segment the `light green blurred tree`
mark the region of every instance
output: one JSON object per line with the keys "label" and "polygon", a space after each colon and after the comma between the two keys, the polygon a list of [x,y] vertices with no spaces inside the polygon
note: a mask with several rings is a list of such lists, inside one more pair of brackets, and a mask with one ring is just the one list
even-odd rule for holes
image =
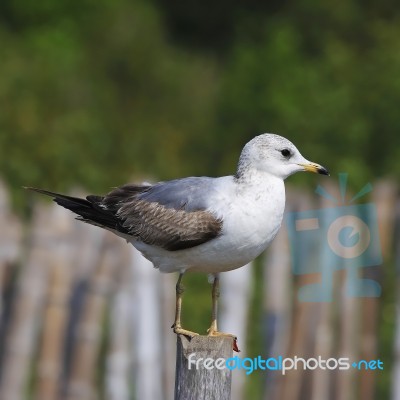
{"label": "light green blurred tree", "polygon": [[[63,0],[59,2],[7,2],[0,27],[0,100],[1,106],[0,121],[1,175],[15,188],[25,185],[35,185],[60,190],[78,183],[88,189],[107,191],[109,187],[127,182],[133,175],[169,178],[190,173],[191,165],[200,160],[192,145],[198,150],[213,121],[215,92],[217,87],[215,61],[175,48],[166,39],[157,12],[151,4],[138,0],[131,2],[127,0],[73,3]],[[197,165],[198,172],[204,166]]]}

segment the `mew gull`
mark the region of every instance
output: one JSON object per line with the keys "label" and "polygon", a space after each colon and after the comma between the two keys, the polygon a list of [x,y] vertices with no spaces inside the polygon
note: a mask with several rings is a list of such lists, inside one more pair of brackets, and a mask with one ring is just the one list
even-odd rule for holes
{"label": "mew gull", "polygon": [[235,336],[217,331],[217,300],[219,296],[219,273],[244,266],[264,251],[276,235],[281,225],[285,203],[284,179],[298,171],[310,171],[325,175],[329,174],[326,168],[305,159],[289,140],[274,134],[262,134],[249,141],[242,150],[235,175],[214,178],[208,177],[190,177],[152,184],[129,184],[116,188],[104,196],[90,195],[83,199],[34,188],[29,189],[52,197],[56,203],[78,214],[77,219],[106,229],[124,238],[136,248],[162,272],[180,272],[176,287],[176,309],[173,327],[175,333],[192,337],[198,334],[181,327],[181,312],[183,288],[180,282],[185,271],[201,271],[213,276],[211,325],[207,332],[209,336]]}

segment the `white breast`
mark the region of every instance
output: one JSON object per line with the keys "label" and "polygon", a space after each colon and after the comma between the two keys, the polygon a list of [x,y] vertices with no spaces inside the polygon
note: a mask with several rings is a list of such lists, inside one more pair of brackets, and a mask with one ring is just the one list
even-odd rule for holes
{"label": "white breast", "polygon": [[[215,245],[216,259],[211,263],[216,264],[218,260],[223,271],[240,267],[246,264],[258,256],[270,243],[276,235],[281,225],[284,210],[285,200],[285,195],[284,184],[282,180],[268,177],[266,181],[259,179],[253,184],[241,189],[229,206],[229,213],[225,207],[224,218],[223,234],[218,240],[211,244]],[[220,250],[221,258],[218,254],[218,248]]]}

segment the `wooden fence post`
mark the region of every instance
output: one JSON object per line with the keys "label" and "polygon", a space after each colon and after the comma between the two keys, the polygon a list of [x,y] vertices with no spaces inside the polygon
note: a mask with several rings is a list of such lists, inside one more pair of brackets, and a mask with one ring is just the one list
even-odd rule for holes
{"label": "wooden fence post", "polygon": [[35,351],[40,327],[41,317],[43,313],[45,295],[48,276],[48,263],[49,259],[47,242],[49,239],[44,228],[50,225],[50,218],[47,207],[40,205],[35,210],[30,239],[32,243],[27,252],[27,262],[20,271],[16,288],[13,313],[5,340],[5,352],[3,356],[3,365],[0,395],[1,400],[18,400],[23,398],[30,375],[30,369],[33,355]]}
{"label": "wooden fence post", "polygon": [[[177,340],[176,375],[175,386],[175,400],[230,400],[231,396],[231,370],[224,365],[224,368],[217,368],[216,360],[220,358],[226,360],[232,356],[233,343],[231,338],[222,337],[196,336],[189,341],[184,335],[178,335]],[[199,367],[200,368],[196,368],[196,362]],[[207,359],[212,359],[209,363]],[[221,361],[220,367],[224,363]]]}
{"label": "wooden fence post", "polygon": [[134,388],[135,398],[140,399],[145,399],[160,400],[163,398],[162,389],[162,373],[161,368],[162,362],[160,329],[160,308],[159,303],[160,279],[160,275],[158,271],[154,269],[150,261],[145,258],[132,246],[130,247],[131,255],[132,301],[135,309],[131,308],[134,314],[133,324],[134,366]]}

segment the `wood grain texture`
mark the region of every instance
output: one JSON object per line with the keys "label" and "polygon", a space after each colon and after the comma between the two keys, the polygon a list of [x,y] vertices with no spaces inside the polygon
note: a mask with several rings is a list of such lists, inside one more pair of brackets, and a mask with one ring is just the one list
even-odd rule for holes
{"label": "wood grain texture", "polygon": [[233,350],[232,349],[233,343],[232,339],[223,337],[196,336],[190,341],[184,336],[180,335],[177,338],[176,380],[175,381],[175,400],[230,400],[231,396],[231,387],[232,375],[230,370],[226,368],[222,369],[215,368],[211,369],[205,369],[203,363],[200,363],[201,367],[197,370],[192,363],[190,370],[189,367],[188,357],[193,353],[197,354],[194,360],[210,358],[214,360],[221,358],[227,359],[232,357]]}

